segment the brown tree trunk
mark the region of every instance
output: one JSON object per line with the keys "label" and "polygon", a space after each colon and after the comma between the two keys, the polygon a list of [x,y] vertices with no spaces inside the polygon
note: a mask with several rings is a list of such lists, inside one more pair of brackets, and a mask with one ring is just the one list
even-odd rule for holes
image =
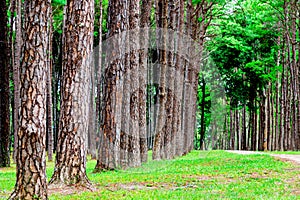
{"label": "brown tree trunk", "polygon": [[175,68],[175,32],[173,32],[176,28],[176,10],[178,10],[176,7],[177,2],[173,0],[169,0],[169,10],[168,33],[168,38],[169,44],[168,42],[169,48],[167,54],[167,61],[166,84],[166,103],[165,107],[166,111],[165,132],[164,139],[165,149],[165,155],[166,159],[172,159],[174,156],[173,151],[174,153],[172,146],[174,138],[175,139],[173,131],[172,133],[173,123],[173,115],[172,117],[173,112],[174,98],[175,98],[174,93]]}
{"label": "brown tree trunk", "polygon": [[[25,22],[23,30],[24,42],[24,51],[22,63],[21,80],[21,102],[20,119],[18,135],[17,162],[17,177],[15,189],[9,199],[47,199],[46,166],[46,143],[46,98],[47,84],[46,86],[49,58],[48,52],[49,42],[49,36],[51,1],[24,1],[24,16]],[[38,17],[39,21],[35,21],[36,17]]]}
{"label": "brown tree trunk", "polygon": [[164,146],[163,142],[165,125],[165,104],[167,95],[166,92],[166,81],[167,59],[167,50],[166,52],[167,43],[166,45],[167,40],[166,36],[167,32],[167,24],[168,4],[168,0],[160,0],[162,1],[158,1],[157,10],[160,14],[160,19],[162,22],[162,26],[158,28],[162,28],[161,34],[160,37],[161,49],[159,52],[160,75],[159,90],[159,110],[158,117],[156,125],[156,132],[153,149],[153,155],[152,153],[153,160],[158,160],[163,159],[165,158],[164,151]]}
{"label": "brown tree trunk", "polygon": [[18,118],[20,103],[20,58],[22,42],[21,28],[21,15],[22,1],[20,0],[12,0],[11,5],[11,13],[16,13],[15,19],[13,19],[13,15],[11,15],[11,21],[15,25],[11,26],[11,32],[13,32],[13,27],[15,27],[15,41],[13,41],[13,37],[11,36],[12,37],[11,41],[12,55],[13,72],[14,94],[14,100],[13,113],[14,143],[14,147],[13,158],[16,163],[16,159],[17,147],[18,145],[16,141],[18,140],[18,130],[19,122]]}
{"label": "brown tree trunk", "polygon": [[96,149],[99,149],[98,145],[99,143],[100,128],[101,120],[101,116],[100,111],[101,113],[101,108],[102,86],[102,43],[102,35],[103,9],[102,0],[100,0],[99,3],[100,14],[99,17],[99,33],[98,60],[98,65],[96,74],[97,90],[96,96],[97,94],[96,103],[96,109],[95,113],[96,117],[96,123],[95,127],[96,131],[96,136],[95,140],[96,144]]}
{"label": "brown tree trunk", "polygon": [[130,86],[132,90],[130,98],[130,115],[129,134],[128,143],[129,141],[128,152],[128,165],[131,167],[141,166],[140,143],[140,135],[139,131],[140,129],[139,124],[140,120],[140,107],[139,109],[140,102],[140,98],[141,91],[140,93],[141,88],[139,88],[139,51],[139,30],[138,32],[139,23],[140,9],[138,0],[129,0],[129,6],[130,10],[129,15],[129,29],[134,31],[130,32],[129,40],[130,44],[130,71],[131,69],[130,77],[131,81],[130,82]]}
{"label": "brown tree trunk", "polygon": [[124,43],[121,39],[120,34],[127,29],[127,2],[119,0],[109,1],[108,14],[108,36],[111,37],[107,46],[105,67],[103,77],[103,106],[101,106],[101,110],[102,122],[100,126],[99,147],[98,157],[95,171],[110,170],[120,167],[120,139],[122,134],[122,104],[123,94],[122,92],[124,79],[122,70],[124,69],[124,60],[122,57],[126,56],[123,51],[124,49]]}
{"label": "brown tree trunk", "polygon": [[[47,147],[48,157],[48,161],[52,161],[53,159],[53,133],[52,124],[53,120],[52,99],[52,69],[53,63],[51,57],[53,56],[52,51],[52,26],[52,20],[50,17],[50,29],[48,37],[49,37],[49,44],[48,48],[49,54],[48,53],[49,58],[48,59],[49,61],[47,69],[48,69],[47,74],[47,119],[46,128],[47,126],[47,143],[48,141]],[[49,16],[53,16],[51,12]]]}
{"label": "brown tree trunk", "polygon": [[8,60],[9,59],[8,40],[7,17],[7,10],[6,1],[2,0],[0,6],[1,4],[0,13],[0,112],[1,110],[0,117],[0,167],[10,167],[10,150],[9,146],[10,142],[10,102],[9,97],[10,99],[9,76],[10,68]]}
{"label": "brown tree trunk", "polygon": [[234,110],[233,112],[232,108],[230,108],[230,149],[233,150],[234,150],[235,146],[235,139],[234,124]]}
{"label": "brown tree trunk", "polygon": [[94,10],[94,1],[90,0],[85,1],[75,0],[71,0],[67,2],[66,15],[66,23],[64,29],[64,33],[63,70],[63,85],[61,110],[60,117],[59,134],[56,158],[55,170],[50,182],[52,184],[79,184],[89,186],[89,181],[86,175],[86,145],[88,129],[89,116],[90,90],[91,66],[93,42]]}
{"label": "brown tree trunk", "polygon": [[246,120],[246,105],[244,105],[242,111],[242,131],[241,138],[242,136],[241,141],[241,150],[247,150],[248,146],[247,145],[247,135]]}
{"label": "brown tree trunk", "polygon": [[[139,112],[140,142],[141,162],[147,162],[148,157],[147,134],[146,110],[147,108],[146,103],[147,81],[148,54],[149,40],[149,34],[150,22],[151,10],[152,2],[147,0],[142,0],[141,10],[140,17],[140,22],[141,30],[140,34],[141,36],[140,40],[141,48],[139,58],[140,58],[139,69],[139,83],[140,87],[139,91]],[[151,123],[152,122],[149,122],[149,127]]]}

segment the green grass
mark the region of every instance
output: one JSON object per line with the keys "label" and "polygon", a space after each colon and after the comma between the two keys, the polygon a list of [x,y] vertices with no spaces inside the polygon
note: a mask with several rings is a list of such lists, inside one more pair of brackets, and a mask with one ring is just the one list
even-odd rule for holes
{"label": "green grass", "polygon": [[[198,151],[194,151],[186,156],[170,161],[150,161],[141,167],[127,170],[110,171],[96,174],[92,172],[97,161],[89,161],[87,164],[87,172],[88,176],[97,189],[95,192],[86,192],[76,191],[71,195],[51,194],[49,199],[156,199],[260,199],[300,199],[300,184],[299,167],[288,162],[281,162],[268,155],[240,155],[224,152],[226,151],[212,151],[208,152]],[[0,196],[7,198],[13,189],[15,181],[15,170],[13,167],[8,169],[0,169]],[[53,163],[48,163],[47,174],[49,179],[53,171]]]}
{"label": "green grass", "polygon": [[295,155],[300,155],[300,151],[271,151],[273,152],[269,152],[267,153],[276,154],[280,154]]}

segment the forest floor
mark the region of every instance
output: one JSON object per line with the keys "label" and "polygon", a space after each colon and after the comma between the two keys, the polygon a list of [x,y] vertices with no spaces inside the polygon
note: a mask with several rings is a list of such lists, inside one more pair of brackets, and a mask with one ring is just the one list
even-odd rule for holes
{"label": "forest floor", "polygon": [[[155,161],[151,160],[140,167],[124,170],[109,171],[101,173],[92,173],[96,163],[95,159],[87,161],[87,175],[95,187],[95,191],[87,191],[82,188],[73,186],[68,189],[54,190],[49,190],[49,199],[138,199],[300,199],[300,165],[293,162],[284,162],[270,155],[270,153],[241,155],[235,152],[219,151],[192,151],[190,154],[173,160]],[[13,189],[15,182],[15,165],[9,168],[0,169],[0,199],[7,199]],[[50,178],[53,172],[54,162],[47,162],[47,177]],[[281,154],[275,151],[276,155]]]}

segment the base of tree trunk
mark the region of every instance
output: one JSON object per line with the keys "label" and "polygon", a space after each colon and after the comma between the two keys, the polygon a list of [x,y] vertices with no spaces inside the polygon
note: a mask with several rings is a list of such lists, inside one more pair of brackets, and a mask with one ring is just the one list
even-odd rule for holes
{"label": "base of tree trunk", "polygon": [[94,173],[98,173],[106,171],[112,171],[116,169],[114,168],[112,168],[107,165],[97,163],[97,164],[93,172]]}
{"label": "base of tree trunk", "polygon": [[96,190],[96,189],[93,185],[88,179],[82,180],[76,183],[71,184],[67,184],[62,181],[61,181],[57,179],[51,179],[50,183],[49,181],[48,190],[53,193],[54,193],[58,190],[61,190],[62,192],[57,191],[60,193],[62,193],[66,190],[70,190],[76,188],[76,189],[81,188],[83,188],[79,190],[82,191],[86,191],[84,190],[92,191],[92,192]]}
{"label": "base of tree trunk", "polygon": [[86,175],[82,175],[81,177],[76,176],[67,178],[62,176],[58,173],[55,173],[55,171],[49,183],[49,188],[64,187],[71,187],[69,186],[76,187],[82,187],[92,191],[94,190],[94,188],[92,184],[88,179]]}
{"label": "base of tree trunk", "polygon": [[[28,199],[32,199],[32,196],[28,191],[26,196],[25,192],[27,191],[21,191],[21,188],[18,187],[18,188],[14,190],[14,191],[10,196],[8,199],[11,200]],[[36,199],[47,200],[48,198],[46,190],[44,190],[42,191],[44,192],[40,191],[40,194],[37,194],[35,195]]]}

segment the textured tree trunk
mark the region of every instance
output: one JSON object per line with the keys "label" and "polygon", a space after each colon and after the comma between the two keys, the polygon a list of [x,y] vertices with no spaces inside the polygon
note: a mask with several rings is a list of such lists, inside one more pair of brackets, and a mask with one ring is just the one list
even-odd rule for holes
{"label": "textured tree trunk", "polygon": [[173,133],[175,134],[176,140],[174,147],[176,152],[175,153],[176,156],[181,156],[183,152],[183,133],[181,128],[182,126],[182,101],[183,95],[184,73],[184,66],[183,68],[184,61],[182,58],[182,52],[183,40],[184,18],[184,2],[183,0],[179,0],[179,7],[178,32],[178,36],[179,36],[177,41],[178,43],[177,50],[175,67],[174,94],[175,96],[173,104],[173,109],[174,107],[173,114],[174,118],[173,121]]}
{"label": "textured tree trunk", "polygon": [[[297,135],[298,139],[296,142],[296,146],[297,150],[300,150],[300,119],[300,88],[300,71],[298,68],[297,79],[298,82],[297,87],[298,85],[297,95],[298,99],[296,100],[298,101],[297,104],[298,105],[297,108],[298,113],[297,114],[298,127],[298,131]],[[298,61],[297,63],[299,66],[300,62],[300,45],[298,42]],[[298,13],[299,14],[295,16],[298,16],[298,24],[299,24],[300,20],[300,8],[298,7],[297,9]],[[298,25],[298,39],[300,36],[300,26]],[[299,4],[299,0],[295,0],[297,1],[295,2]]]}
{"label": "textured tree trunk", "polygon": [[297,0],[295,0],[291,2],[291,9],[290,13],[291,17],[291,27],[292,37],[290,43],[291,41],[291,59],[292,57],[290,72],[291,70],[292,98],[292,122],[293,120],[292,127],[291,148],[291,150],[296,150],[296,143],[297,145],[299,139],[298,134],[299,134],[298,125],[298,118],[297,118],[299,110],[298,111],[299,97],[298,95],[299,91],[299,72],[297,64],[297,54],[296,50],[297,46],[296,32],[297,32],[296,26],[297,8]]}
{"label": "textured tree trunk", "polygon": [[[49,37],[49,44],[48,48],[49,50],[48,59],[49,61],[47,69],[48,69],[47,74],[47,105],[46,103],[47,109],[47,121],[46,125],[47,129],[47,143],[48,141],[47,147],[48,157],[48,161],[52,161],[53,159],[53,133],[52,124],[53,120],[52,99],[52,83],[51,79],[52,75],[52,69],[53,63],[51,57],[53,56],[52,51],[52,26],[52,19],[50,19],[50,29],[48,37]],[[51,12],[49,16],[53,17]]]}
{"label": "textured tree trunk", "polygon": [[90,0],[85,1],[75,0],[71,0],[67,2],[65,28],[64,26],[63,63],[62,101],[61,108],[58,144],[57,148],[56,161],[54,173],[50,181],[51,184],[77,184],[89,186],[89,181],[86,175],[86,144],[88,131],[90,94],[91,63],[93,42],[94,8],[94,1]]}
{"label": "textured tree trunk", "polygon": [[[24,51],[22,63],[21,80],[21,102],[20,119],[18,135],[17,162],[17,177],[15,189],[10,198],[11,199],[47,199],[46,166],[45,160],[46,156],[46,98],[47,84],[46,86],[49,58],[48,52],[49,42],[49,36],[51,1],[24,1],[24,16],[25,22],[23,30],[24,42]],[[35,21],[37,16],[40,21]]]}
{"label": "textured tree trunk", "polygon": [[235,146],[235,134],[234,119],[234,112],[231,108],[230,111],[230,149],[233,150],[234,150]]}
{"label": "textured tree trunk", "polygon": [[246,150],[248,149],[247,142],[247,134],[246,119],[246,106],[245,104],[242,110],[242,137],[241,146],[241,150]]}
{"label": "textured tree trunk", "polygon": [[236,129],[236,133],[237,147],[236,149],[239,150],[241,150],[241,142],[240,127],[240,119],[238,107],[235,111],[235,124],[236,128],[234,129]]}
{"label": "textured tree trunk", "polygon": [[93,61],[91,71],[91,84],[90,97],[91,101],[89,105],[89,115],[88,134],[88,152],[91,156],[91,159],[96,159],[96,154],[97,150],[96,145],[96,123],[95,102],[95,79],[95,70],[94,68],[95,64]]}
{"label": "textured tree trunk", "polygon": [[167,64],[166,81],[166,103],[165,107],[166,111],[165,132],[164,138],[165,150],[165,155],[166,159],[172,159],[174,156],[174,151],[172,147],[173,141],[175,138],[174,132],[172,131],[173,125],[174,123],[172,113],[173,115],[174,97],[175,99],[174,92],[175,69],[175,34],[175,33],[170,32],[176,30],[176,10],[178,10],[179,9],[175,6],[179,3],[178,2],[173,0],[169,0],[169,11],[168,32],[169,30],[168,38],[169,44],[168,42],[169,48],[167,54],[167,60],[168,66]]}
{"label": "textured tree trunk", "polygon": [[129,0],[129,30],[136,30],[131,32],[129,37],[130,47],[130,55],[129,53],[130,61],[130,71],[131,69],[130,78],[131,80],[130,85],[131,89],[130,104],[130,115],[129,134],[128,143],[129,141],[128,152],[128,159],[129,157],[128,163],[130,167],[135,167],[141,165],[140,142],[140,129],[139,125],[140,119],[139,113],[140,115],[140,94],[144,93],[144,91],[140,92],[141,88],[139,88],[140,84],[139,83],[139,38],[139,24],[140,8],[138,0]]}
{"label": "textured tree trunk", "polygon": [[96,80],[97,84],[97,90],[96,109],[95,113],[96,117],[96,126],[95,124],[96,132],[96,149],[99,149],[98,145],[99,143],[100,130],[101,118],[101,113],[100,115],[101,110],[102,102],[101,104],[102,90],[102,31],[103,13],[103,9],[102,0],[100,0],[99,3],[100,14],[99,17],[99,33],[98,60],[97,76]]}
{"label": "textured tree trunk", "polygon": [[122,39],[119,34],[127,29],[127,2],[119,0],[109,1],[108,14],[108,36],[113,38],[108,45],[106,55],[107,59],[105,65],[103,85],[103,106],[101,106],[101,111],[102,121],[100,129],[100,143],[97,162],[95,169],[95,171],[110,170],[120,167],[120,138],[123,133],[121,128],[122,112],[122,105],[123,93],[122,93],[124,77],[123,78],[124,60],[124,42],[120,40]]}
{"label": "textured tree trunk", "polygon": [[[140,87],[139,91],[139,114],[140,140],[140,144],[141,162],[147,162],[148,157],[147,134],[146,110],[147,108],[146,102],[147,88],[147,72],[148,62],[149,32],[150,24],[151,10],[152,2],[147,0],[142,0],[141,10],[140,17],[140,25],[142,30],[140,33],[141,37],[140,40],[141,48],[139,58],[140,58],[139,62],[139,83]],[[149,127],[151,123],[150,121]]]}
{"label": "textured tree trunk", "polygon": [[1,110],[0,117],[0,167],[10,167],[10,151],[9,147],[10,141],[10,103],[9,96],[10,98],[9,77],[10,67],[8,62],[9,58],[8,41],[7,17],[7,10],[6,1],[1,0],[1,4],[0,13],[0,112]]}
{"label": "textured tree trunk", "polygon": [[166,34],[167,28],[168,0],[162,0],[157,2],[157,12],[161,13],[160,17],[162,22],[162,26],[159,28],[162,28],[161,35],[160,34],[161,40],[161,48],[162,48],[159,52],[160,75],[159,90],[159,110],[158,117],[156,125],[156,132],[153,149],[153,155],[152,153],[153,160],[158,160],[163,159],[165,158],[164,151],[164,146],[163,142],[165,126],[165,104],[167,95],[166,92],[166,81],[167,59],[167,53],[166,49],[167,45],[166,43],[167,41]]}
{"label": "textured tree trunk", "polygon": [[21,28],[21,10],[22,4],[21,0],[12,0],[11,3],[11,13],[16,13],[15,19],[13,14],[12,16],[11,14],[11,21],[13,24],[13,26],[11,26],[11,32],[13,32],[13,28],[15,28],[15,41],[13,41],[13,36],[11,35],[12,60],[13,68],[12,66],[13,72],[14,94],[13,118],[13,122],[14,144],[13,158],[16,163],[17,144],[18,130],[19,121],[18,118],[20,103],[20,58],[22,42]]}

